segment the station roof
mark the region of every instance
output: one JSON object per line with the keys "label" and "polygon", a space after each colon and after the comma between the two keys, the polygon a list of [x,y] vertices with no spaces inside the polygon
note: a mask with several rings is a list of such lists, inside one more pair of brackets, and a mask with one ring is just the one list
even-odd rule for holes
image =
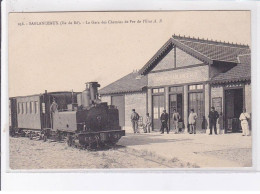
{"label": "station roof", "polygon": [[155,54],[143,67],[139,72],[140,74],[145,75],[151,71],[158,63],[169,50],[176,46],[178,48],[209,65],[214,63],[214,61],[233,63],[239,63],[238,58],[237,60],[238,55],[249,54],[250,52],[249,46],[247,45],[236,44],[217,41],[209,40],[202,39],[198,38],[173,35]]}
{"label": "station roof", "polygon": [[99,90],[99,94],[102,95],[116,94],[121,93],[140,92],[144,91],[147,86],[148,83],[147,76],[142,76],[137,72],[132,72],[116,81],[103,88]]}
{"label": "station roof", "polygon": [[211,79],[211,83],[222,83],[240,81],[247,81],[251,80],[251,55],[249,54],[245,54],[247,55],[242,55],[238,56],[238,59],[239,63],[234,67],[228,71],[223,73],[221,73]]}

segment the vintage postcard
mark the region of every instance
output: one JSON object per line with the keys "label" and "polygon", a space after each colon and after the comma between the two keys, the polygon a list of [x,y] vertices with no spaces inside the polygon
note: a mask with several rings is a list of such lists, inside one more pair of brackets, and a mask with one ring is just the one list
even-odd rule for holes
{"label": "vintage postcard", "polygon": [[9,65],[9,164],[9,169],[14,170],[85,169],[209,169],[252,168],[252,122],[251,87],[251,11],[239,11],[127,11],[16,13],[9,13]]}

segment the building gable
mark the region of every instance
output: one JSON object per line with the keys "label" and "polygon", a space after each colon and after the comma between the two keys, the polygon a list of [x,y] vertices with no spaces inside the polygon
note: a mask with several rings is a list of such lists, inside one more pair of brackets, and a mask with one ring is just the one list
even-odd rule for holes
{"label": "building gable", "polygon": [[199,64],[202,64],[203,62],[190,55],[178,48],[172,48],[169,52],[169,53],[164,56],[160,62],[156,65],[152,71],[164,70],[171,69],[177,67],[182,67]]}
{"label": "building gable", "polygon": [[176,48],[176,65],[177,69],[179,67],[189,66],[191,65],[202,64],[203,62],[188,54],[180,49]]}

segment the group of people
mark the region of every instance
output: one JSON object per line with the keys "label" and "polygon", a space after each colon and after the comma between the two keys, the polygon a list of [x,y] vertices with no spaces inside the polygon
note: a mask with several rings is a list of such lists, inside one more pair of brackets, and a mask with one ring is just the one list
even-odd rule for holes
{"label": "group of people", "polygon": [[[223,114],[221,113],[219,114],[215,109],[215,107],[211,107],[211,111],[210,111],[208,116],[209,120],[209,127],[210,131],[209,135],[212,135],[213,129],[216,136],[217,134],[217,121],[219,125],[219,134],[223,134],[225,133],[224,126],[224,121]],[[248,136],[249,134],[249,122],[250,116],[246,111],[246,109],[243,109],[243,111],[240,116],[239,119],[241,122],[241,127],[243,132],[242,136]],[[191,109],[188,117],[189,131],[190,134],[196,134],[196,124],[198,116],[194,109]],[[160,117],[161,125],[161,129],[160,127],[161,134],[164,134],[165,130],[165,128],[168,135],[169,133],[169,129],[168,124],[169,116],[165,109],[163,112]],[[131,120],[134,133],[139,133],[138,128],[138,122],[140,117],[138,113],[133,109],[132,108]],[[173,121],[173,125],[175,133],[179,133],[179,122],[181,118],[179,113],[177,112],[175,108],[174,107],[172,117]],[[151,130],[152,120],[148,113],[147,112],[144,127],[144,132],[149,134]]]}

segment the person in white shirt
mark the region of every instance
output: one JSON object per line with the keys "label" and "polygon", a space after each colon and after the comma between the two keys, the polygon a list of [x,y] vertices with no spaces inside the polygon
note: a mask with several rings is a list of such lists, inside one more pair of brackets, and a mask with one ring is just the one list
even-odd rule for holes
{"label": "person in white shirt", "polygon": [[173,110],[173,124],[175,132],[175,134],[179,133],[179,124],[180,116],[178,112],[177,112],[175,108]]}
{"label": "person in white shirt", "polygon": [[192,133],[196,134],[196,123],[197,115],[194,111],[194,109],[191,109],[188,120],[189,122],[190,130],[190,134],[194,134]]}
{"label": "person in white shirt", "polygon": [[150,118],[149,113],[147,113],[146,116],[145,131],[146,134],[147,132],[150,133],[151,123],[151,116]]}
{"label": "person in white shirt", "polygon": [[241,125],[243,133],[243,136],[247,136],[245,135],[249,136],[249,121],[250,117],[249,113],[246,112],[246,109],[243,109],[243,114],[242,112],[239,118],[240,122],[241,120]]}

